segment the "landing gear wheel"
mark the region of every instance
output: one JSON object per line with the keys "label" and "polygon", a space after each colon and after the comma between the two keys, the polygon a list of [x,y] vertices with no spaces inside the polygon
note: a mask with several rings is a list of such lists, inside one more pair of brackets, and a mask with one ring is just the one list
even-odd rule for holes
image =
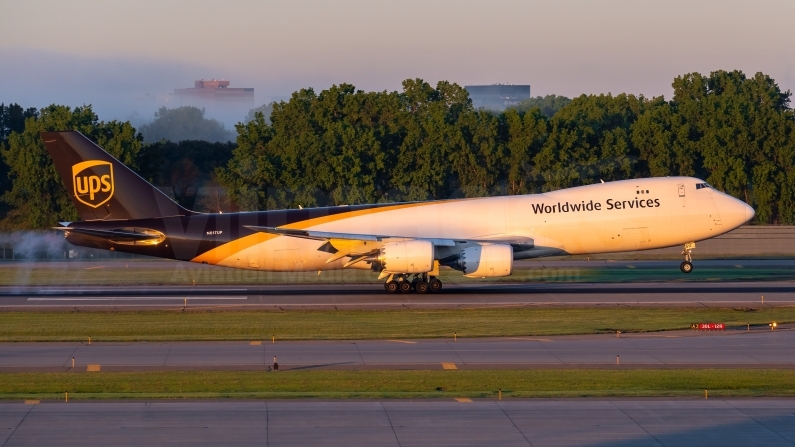
{"label": "landing gear wheel", "polygon": [[417,293],[424,294],[428,292],[430,288],[430,286],[428,282],[422,281],[420,281],[415,284],[415,289]]}
{"label": "landing gear wheel", "polygon": [[385,289],[390,293],[394,293],[398,291],[399,289],[399,285],[397,281],[392,280],[385,283]]}
{"label": "landing gear wheel", "polygon": [[438,279],[436,278],[432,278],[429,283],[429,287],[431,292],[435,293],[441,291],[442,287],[442,282]]}
{"label": "landing gear wheel", "polygon": [[412,290],[412,284],[408,281],[403,280],[399,284],[399,288],[400,292],[405,293],[410,293]]}
{"label": "landing gear wheel", "polygon": [[693,265],[692,263],[688,261],[683,261],[680,266],[680,270],[684,273],[691,273],[693,269]]}

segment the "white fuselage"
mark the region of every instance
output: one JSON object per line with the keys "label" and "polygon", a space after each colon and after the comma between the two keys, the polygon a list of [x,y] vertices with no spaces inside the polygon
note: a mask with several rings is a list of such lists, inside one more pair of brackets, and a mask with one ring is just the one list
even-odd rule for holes
{"label": "white fuselage", "polygon": [[[349,213],[340,217],[315,219],[301,223],[299,229],[342,233],[384,235],[411,238],[437,238],[459,241],[525,241],[531,249],[515,252],[515,259],[566,254],[592,254],[644,250],[674,246],[710,238],[732,230],[753,218],[754,210],[743,202],[706,186],[702,180],[686,177],[668,177],[620,181],[590,185],[540,194],[467,199],[405,204],[382,210]],[[301,271],[338,269],[342,267],[343,260],[327,263],[329,253],[317,250],[323,245],[323,241],[271,235],[258,243],[217,263],[230,267],[282,271]],[[440,259],[461,248],[440,247],[436,257]],[[363,262],[357,268],[369,268]]]}

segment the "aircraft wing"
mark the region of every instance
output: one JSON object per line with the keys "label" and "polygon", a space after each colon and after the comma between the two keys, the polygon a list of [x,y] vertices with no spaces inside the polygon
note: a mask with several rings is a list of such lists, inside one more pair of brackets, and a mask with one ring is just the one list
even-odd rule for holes
{"label": "aircraft wing", "polygon": [[351,240],[381,242],[387,241],[417,239],[428,240],[432,242],[437,246],[454,246],[456,241],[451,239],[435,238],[424,238],[393,236],[347,233],[325,232],[309,230],[288,229],[276,227],[246,226],[245,227],[254,231],[280,235],[309,239],[324,241],[328,241],[336,239],[341,240]]}
{"label": "aircraft wing", "polygon": [[410,237],[393,235],[380,235],[330,232],[273,227],[251,226],[244,226],[253,231],[292,237],[323,241],[327,242],[318,249],[333,254],[326,262],[332,262],[345,257],[350,257],[354,259],[347,263],[346,267],[376,254],[385,243],[409,240],[425,240],[441,247],[453,247],[466,244],[498,243],[509,244],[522,251],[534,247],[532,238],[506,235],[496,235],[492,237],[473,239],[461,239]]}

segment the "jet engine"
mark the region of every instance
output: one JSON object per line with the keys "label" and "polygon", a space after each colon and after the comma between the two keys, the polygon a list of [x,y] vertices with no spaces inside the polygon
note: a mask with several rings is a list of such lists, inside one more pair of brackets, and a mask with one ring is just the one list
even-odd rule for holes
{"label": "jet engine", "polygon": [[432,242],[421,240],[411,240],[409,241],[393,242],[384,244],[378,255],[377,261],[386,273],[403,274],[424,273],[432,271],[434,266],[434,247]]}
{"label": "jet engine", "polygon": [[466,277],[497,277],[508,276],[512,274],[513,254],[513,250],[510,245],[500,244],[493,244],[489,245],[481,245],[469,247],[463,250],[453,267],[462,271]]}

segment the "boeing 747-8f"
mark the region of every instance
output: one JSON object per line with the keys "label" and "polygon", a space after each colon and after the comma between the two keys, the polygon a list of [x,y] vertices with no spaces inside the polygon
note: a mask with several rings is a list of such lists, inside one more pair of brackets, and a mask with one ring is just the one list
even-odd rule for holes
{"label": "boeing 747-8f", "polygon": [[703,180],[687,177],[648,178],[601,183],[538,194],[402,203],[395,203],[216,214],[198,213],[186,210],[77,131],[41,133],[44,142],[82,221],[61,223],[56,229],[64,232],[67,241],[76,245],[235,268],[274,271],[319,271],[335,269],[367,269],[377,274],[389,292],[437,292],[443,285],[437,277],[441,265],[460,271],[467,277],[498,277],[512,275],[514,260],[550,256],[626,252],[683,245],[682,273],[690,273],[693,268],[691,254],[696,242],[726,233],[751,220],[755,211],[745,203],[714,189]]}

